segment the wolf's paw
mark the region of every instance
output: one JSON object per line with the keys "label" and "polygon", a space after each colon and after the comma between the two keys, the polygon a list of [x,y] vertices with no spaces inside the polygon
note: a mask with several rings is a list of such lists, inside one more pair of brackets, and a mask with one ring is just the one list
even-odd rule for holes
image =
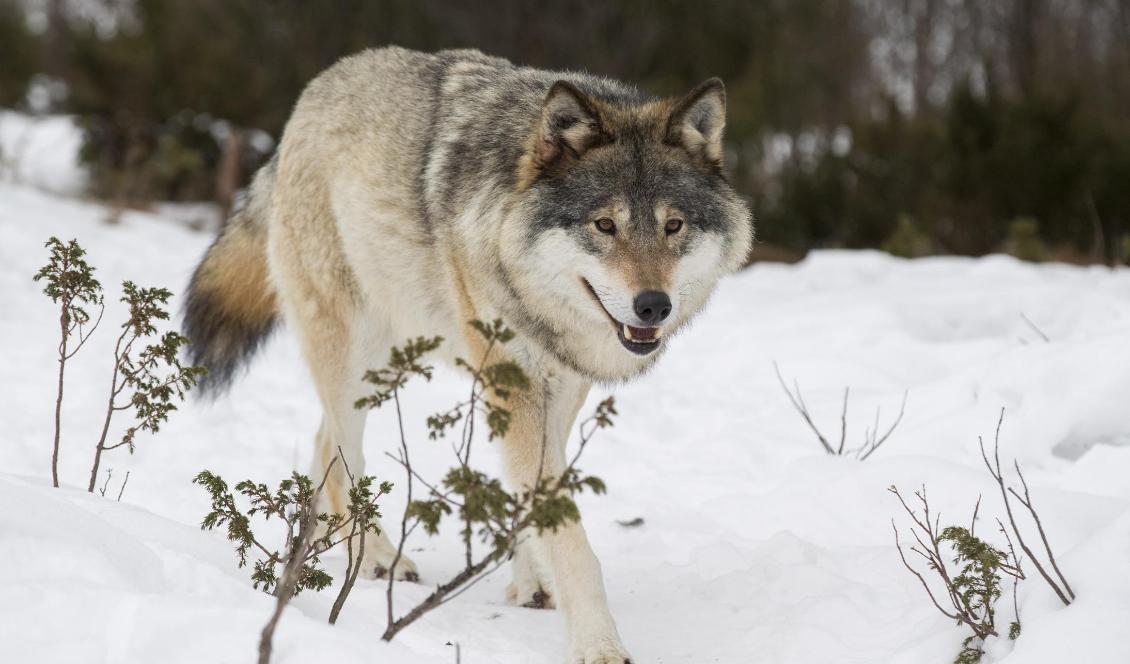
{"label": "wolf's paw", "polygon": [[631,657],[616,637],[603,638],[592,639],[582,642],[576,642],[570,647],[569,664],[631,664]]}
{"label": "wolf's paw", "polygon": [[[389,569],[395,556],[371,555],[367,553],[362,564],[360,575],[367,579],[384,579],[388,578]],[[414,561],[402,554],[395,567],[394,574],[395,579],[401,581],[418,582],[420,577]]]}
{"label": "wolf's paw", "polygon": [[527,608],[540,609],[554,609],[556,606],[552,596],[546,591],[539,586],[535,586],[532,590],[529,588],[520,588],[518,582],[512,582],[507,587],[506,592],[507,600],[510,604]]}
{"label": "wolf's paw", "polygon": [[520,547],[512,560],[512,580],[506,589],[506,598],[511,605],[540,609],[556,609],[551,574],[538,562],[535,552],[530,546]]}

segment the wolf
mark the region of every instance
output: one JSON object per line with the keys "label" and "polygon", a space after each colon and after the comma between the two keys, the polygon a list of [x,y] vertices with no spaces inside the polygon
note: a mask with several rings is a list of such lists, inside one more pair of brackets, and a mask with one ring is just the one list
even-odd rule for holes
{"label": "wolf", "polygon": [[[481,357],[486,348],[469,321],[502,319],[517,335],[504,349],[524,370],[534,387],[507,402],[513,421],[500,446],[507,480],[517,489],[564,470],[566,439],[592,385],[623,382],[649,371],[675,334],[702,309],[719,278],[743,266],[754,236],[750,208],[728,183],[723,170],[724,86],[716,77],[675,98],[656,98],[626,84],[590,74],[529,69],[470,49],[423,53],[389,46],[345,57],[310,82],[296,103],[274,156],[257,172],[243,202],[226,222],[192,276],[183,320],[193,361],[209,370],[204,389],[219,392],[281,320],[295,332],[324,413],[315,437],[313,476],[321,476],[339,449],[354,474],[365,472],[361,439],[366,415],[353,404],[364,393],[363,372],[383,365],[392,346],[409,337],[443,335],[442,359]],[[601,569],[580,521],[523,541],[513,558],[508,598],[519,606],[536,600],[562,611],[568,634],[568,662],[591,664],[630,661],[607,605]],[[417,568],[407,557],[390,570],[396,548],[384,533],[365,549],[365,572],[415,580]],[[348,483],[340,469],[332,470],[325,489],[326,509],[343,510]]]}

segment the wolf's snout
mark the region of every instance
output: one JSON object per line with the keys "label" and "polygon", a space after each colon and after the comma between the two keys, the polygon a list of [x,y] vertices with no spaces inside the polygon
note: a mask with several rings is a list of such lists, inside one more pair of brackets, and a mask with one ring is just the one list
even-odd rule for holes
{"label": "wolf's snout", "polygon": [[645,291],[636,296],[634,303],[634,310],[636,314],[643,323],[650,326],[656,326],[663,322],[669,315],[672,309],[671,300],[666,293],[659,291]]}

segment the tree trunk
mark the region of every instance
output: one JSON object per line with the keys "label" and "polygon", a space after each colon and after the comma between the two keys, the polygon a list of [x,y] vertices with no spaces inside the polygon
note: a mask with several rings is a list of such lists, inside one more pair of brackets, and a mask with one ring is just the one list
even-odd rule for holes
{"label": "tree trunk", "polygon": [[62,337],[60,347],[59,368],[58,375],[57,398],[55,408],[55,426],[51,467],[53,484],[54,488],[59,488],[58,469],[57,471],[61,431],[61,405],[63,400],[64,386],[64,377],[67,343],[67,316],[66,311],[67,303],[64,302],[60,320],[60,324]]}
{"label": "tree trunk", "polygon": [[241,165],[241,155],[244,138],[243,132],[233,126],[224,142],[216,182],[216,200],[221,209],[221,221],[225,220],[231,212],[240,183]]}

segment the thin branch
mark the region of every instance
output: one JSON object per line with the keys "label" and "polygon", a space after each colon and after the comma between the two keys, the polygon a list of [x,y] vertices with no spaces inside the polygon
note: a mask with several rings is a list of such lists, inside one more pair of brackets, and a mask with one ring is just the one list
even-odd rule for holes
{"label": "thin branch", "polygon": [[1033,322],[1021,311],[1020,316],[1025,323],[1046,343],[1050,343],[1050,338]]}
{"label": "thin branch", "polygon": [[98,316],[92,326],[85,330],[81,324],[78,327],[78,334],[79,342],[74,349],[65,356],[68,359],[72,358],[86,343],[98,327],[102,319],[105,312],[105,304],[101,302],[99,304],[100,308]]}
{"label": "thin branch", "polygon": [[810,429],[814,433],[825,450],[829,454],[835,454],[835,451],[824,436],[815,425],[803,400],[799,385],[794,382],[795,396],[786,384],[779,370],[778,364],[774,361],[774,368],[780,384],[794,407],[802,417]]}
{"label": "thin branch", "polygon": [[[347,565],[345,577],[342,587],[332,606],[328,619],[330,624],[335,624],[347,598],[354,586],[364,558],[365,539],[368,526],[366,519],[358,518],[358,514],[350,514],[352,523],[349,536],[345,538],[347,547]],[[355,478],[351,471],[340,445],[338,449],[339,457],[343,464],[343,468],[352,488],[356,487]],[[355,536],[358,540],[358,544],[356,558],[354,557],[353,542]]]}
{"label": "thin branch", "polygon": [[969,532],[971,536],[975,534],[975,528],[981,500],[981,495],[979,494],[977,499],[971,520],[970,525]]}
{"label": "thin branch", "polygon": [[107,472],[106,478],[103,485],[99,490],[100,496],[104,497],[108,488],[108,485],[112,477],[112,467]]}
{"label": "thin branch", "polygon": [[[289,555],[282,577],[277,587],[275,609],[271,618],[261,633],[258,664],[269,664],[274,632],[286,606],[293,597],[304,561],[302,556]],[[298,535],[299,547],[305,547],[309,543],[317,523],[318,510],[308,509],[302,521]],[[315,505],[325,483],[325,476],[314,495],[311,505]],[[333,464],[334,459],[327,467],[326,477]]]}
{"label": "thin branch", "polygon": [[[900,410],[898,415],[886,432],[877,440],[872,443],[867,451],[860,459],[865,460],[873,453],[889,438],[896,428],[901,422],[905,413],[905,408],[908,396],[908,391],[904,391],[903,399],[900,406]],[[877,412],[876,418],[879,417]]]}
{"label": "thin branch", "polygon": [[490,565],[504,558],[508,551],[507,549],[496,549],[472,566],[466,568],[447,582],[439,586],[431,594],[402,617],[390,622],[382,636],[382,640],[389,641],[401,630],[427,612],[443,604],[447,596],[476,577]]}
{"label": "thin branch", "polygon": [[459,508],[463,507],[462,503],[450,497],[453,492],[449,491],[445,492],[439,490],[437,487],[430,483],[409,464],[406,464],[405,459],[401,456],[394,455],[385,451],[385,455],[400,465],[407,471],[436,497],[441,499],[453,506]]}
{"label": "thin branch", "polygon": [[130,476],[130,471],[127,471],[126,475],[120,488],[117,498],[117,502],[120,502]]}
{"label": "thin branch", "polygon": [[[399,398],[399,389],[394,387],[393,393],[403,464],[406,470],[407,484],[407,495],[406,506],[401,519],[401,536],[398,541],[396,553],[388,569],[388,582],[386,592],[386,636],[395,624],[394,611],[394,600],[393,593],[397,566],[402,558],[409,532],[409,508],[412,503],[413,478],[403,422],[401,405]],[[390,636],[384,640],[390,640]]]}
{"label": "thin branch", "polygon": [[1017,523],[1011,505],[1011,501],[1009,497],[1010,489],[1005,482],[1001,468],[999,454],[999,437],[1005,411],[1002,407],[994,436],[994,455],[992,463],[988,458],[983,439],[979,437],[979,445],[983,461],[986,467],[998,486],[1006,510],[1006,514],[1013,533],[1016,537],[1016,542],[1049,586],[1065,606],[1069,605],[1071,601],[1064,591],[1053,579],[1044,566],[1024,540]]}
{"label": "thin branch", "polygon": [[847,419],[847,415],[850,387],[846,387],[844,393],[843,403],[841,415],[841,439],[837,451],[837,455],[843,455],[844,447],[846,441]]}
{"label": "thin branch", "polygon": [[898,530],[893,518],[891,523],[896,542],[896,548],[903,564],[919,581],[922,586],[925,590],[934,606],[944,615],[952,620],[958,621],[963,619],[958,614],[950,612],[943,608],[934,595],[921,573],[916,570],[906,559],[902,549]]}
{"label": "thin branch", "polygon": [[[1012,597],[1014,612],[1014,616],[1017,629],[1019,629],[1021,624],[1018,605],[1018,585],[1020,581],[1026,579],[1021,566],[1021,560],[1016,553],[1012,540],[1007,530],[998,517],[997,521],[999,529],[1006,539],[1008,550],[1008,555],[1013,562],[1012,566],[1002,565],[1001,569],[1013,577],[1013,586]],[[1010,636],[1013,634],[1010,629]]]}
{"label": "thin branch", "polygon": [[1028,486],[1017,461],[1014,459],[1014,466],[1025,494],[1023,500],[1010,486],[1009,491],[1015,496],[1028,511],[1036,525],[1039,534],[1052,567],[1070,598],[1074,601],[1075,595],[1060,569],[1051,548],[1041,521],[1032,503]]}
{"label": "thin branch", "polygon": [[460,588],[443,597],[436,605],[437,608],[455,599],[475,585],[480,581],[494,573],[504,565],[508,560],[509,556],[502,556],[495,562],[494,566],[482,572],[477,576],[468,581]]}
{"label": "thin branch", "polygon": [[[115,408],[115,398],[121,390],[119,383],[121,363],[132,342],[127,343],[125,350],[121,349],[123,342],[130,333],[131,327],[127,324],[117,339],[114,350],[112,378],[110,388],[110,394],[107,400],[106,413],[96,446],[88,488],[88,492],[93,492],[102,455],[106,448],[106,440]],[[122,380],[121,386],[124,387],[126,381]]]}

